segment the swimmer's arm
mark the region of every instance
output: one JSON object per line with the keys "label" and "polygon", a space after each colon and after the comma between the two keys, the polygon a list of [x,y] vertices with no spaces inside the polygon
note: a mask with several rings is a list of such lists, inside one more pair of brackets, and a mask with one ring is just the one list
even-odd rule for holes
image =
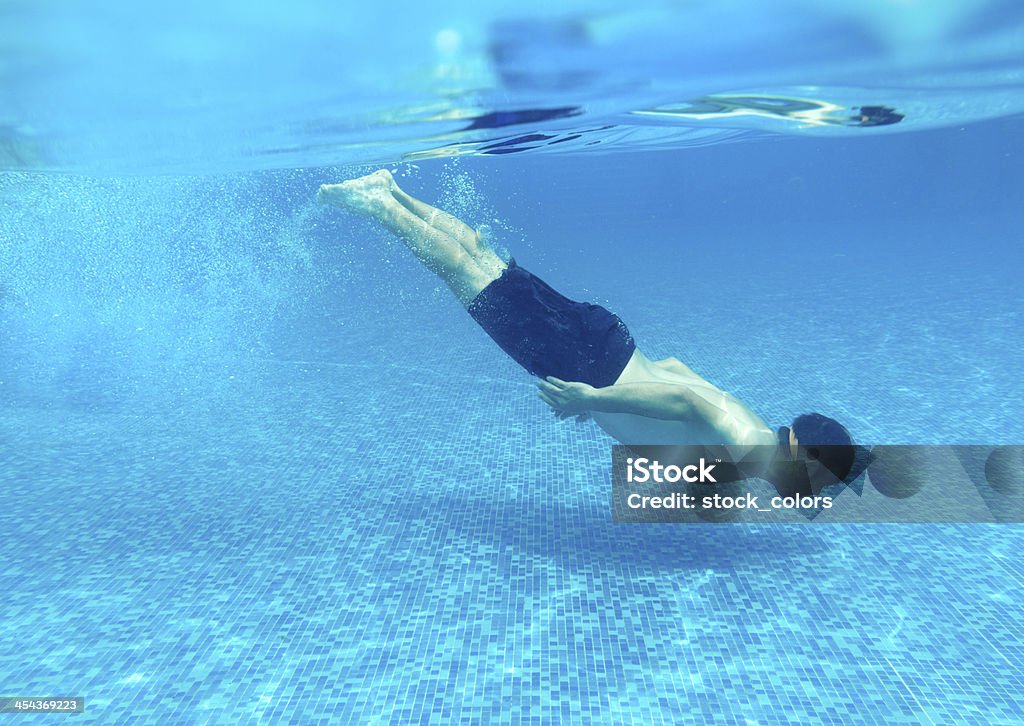
{"label": "swimmer's arm", "polygon": [[563,381],[552,376],[537,382],[540,397],[555,410],[569,414],[577,414],[591,411],[611,413],[626,413],[664,420],[691,419],[698,414],[695,399],[688,388],[677,384],[650,382],[619,384],[602,388],[595,388],[584,383]]}
{"label": "swimmer's arm", "polygon": [[583,383],[562,381],[550,376],[546,381],[538,381],[539,392],[542,399],[558,412],[566,414],[576,414],[588,412],[624,413],[664,420],[676,420],[687,423],[699,421],[719,432],[723,442],[748,445],[774,445],[775,435],[765,422],[733,396],[712,386],[692,385],[685,386],[671,383],[649,382],[618,384],[602,388],[595,388]]}
{"label": "swimmer's arm", "polygon": [[687,387],[676,384],[653,382],[620,384],[592,390],[589,410],[610,413],[625,413],[663,420],[692,420],[699,414],[691,393]]}

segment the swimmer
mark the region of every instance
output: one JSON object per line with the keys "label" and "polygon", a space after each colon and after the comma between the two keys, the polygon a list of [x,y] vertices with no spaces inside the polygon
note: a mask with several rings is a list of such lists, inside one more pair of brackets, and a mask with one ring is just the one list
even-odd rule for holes
{"label": "swimmer", "polygon": [[604,307],[567,298],[511,259],[507,263],[485,244],[479,232],[462,221],[405,193],[385,169],[357,179],[319,187],[317,201],[372,218],[399,237],[426,268],[440,277],[471,316],[507,354],[537,378],[538,395],[560,419],[590,417],[611,436],[625,444],[675,444],[771,447],[775,453],[768,477],[779,487],[797,465],[817,488],[844,479],[854,465],[855,451],[849,432],[836,421],[816,413],[797,417],[790,426],[774,430],[743,402],[707,381],[678,359],[650,360],[637,346],[624,321]]}

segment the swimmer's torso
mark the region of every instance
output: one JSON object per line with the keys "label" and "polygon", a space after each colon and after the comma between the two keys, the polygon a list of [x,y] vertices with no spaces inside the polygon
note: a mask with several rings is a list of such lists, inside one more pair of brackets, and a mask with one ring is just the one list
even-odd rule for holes
{"label": "swimmer's torso", "polygon": [[617,384],[651,382],[683,385],[712,404],[726,423],[729,433],[724,435],[719,424],[696,416],[693,420],[664,420],[631,414],[598,412],[591,413],[595,422],[610,435],[625,444],[718,444],[775,445],[775,434],[763,420],[732,396],[723,392],[699,376],[687,366],[674,358],[657,361],[650,360],[637,349],[615,383]]}

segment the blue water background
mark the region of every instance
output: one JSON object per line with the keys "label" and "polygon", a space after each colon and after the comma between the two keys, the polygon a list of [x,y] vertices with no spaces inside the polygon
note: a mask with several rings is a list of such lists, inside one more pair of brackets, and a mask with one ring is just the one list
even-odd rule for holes
{"label": "blue water background", "polygon": [[[1022,530],[1016,526],[624,526],[610,522],[610,440],[594,427],[557,422],[534,395],[529,377],[506,359],[401,244],[368,222],[313,205],[316,185],[369,170],[341,167],[191,177],[71,176],[10,172],[0,176],[0,290],[0,695],[85,695],[88,722],[201,723],[523,721],[807,723],[1017,723],[1022,711]],[[622,316],[651,356],[675,355],[779,425],[810,408],[841,418],[863,443],[1022,443],[1024,432],[1020,210],[1022,205],[1021,121],[1013,118],[928,131],[843,138],[773,137],[701,148],[597,155],[438,159],[391,167],[410,192],[491,227],[494,242],[568,295],[605,304]]]}

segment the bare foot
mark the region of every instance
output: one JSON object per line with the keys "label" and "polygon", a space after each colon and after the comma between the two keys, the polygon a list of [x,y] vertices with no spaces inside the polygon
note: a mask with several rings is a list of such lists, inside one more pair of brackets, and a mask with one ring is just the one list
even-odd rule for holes
{"label": "bare foot", "polygon": [[371,215],[384,203],[393,198],[391,194],[395,183],[389,171],[379,170],[369,175],[337,184],[320,186],[317,195],[317,200],[323,204],[328,204],[359,213]]}

